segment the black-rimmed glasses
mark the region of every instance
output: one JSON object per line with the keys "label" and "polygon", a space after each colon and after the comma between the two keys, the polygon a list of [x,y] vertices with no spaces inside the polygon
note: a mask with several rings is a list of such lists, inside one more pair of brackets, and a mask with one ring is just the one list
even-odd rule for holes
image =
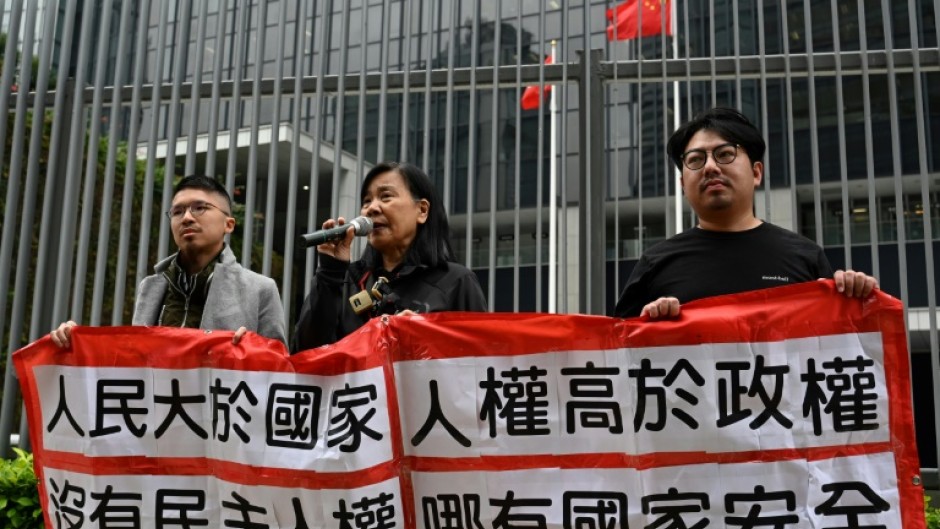
{"label": "black-rimmed glasses", "polygon": [[166,212],[167,217],[172,220],[182,218],[188,210],[194,218],[200,217],[211,208],[215,208],[222,212],[227,216],[232,216],[214,204],[202,201],[195,201],[189,204],[184,204],[176,205]]}
{"label": "black-rimmed glasses", "polygon": [[699,170],[706,164],[709,153],[711,154],[716,163],[724,165],[732,163],[736,158],[737,152],[739,145],[732,143],[727,143],[719,146],[710,151],[702,149],[692,149],[682,154],[681,158],[685,166],[691,170]]}

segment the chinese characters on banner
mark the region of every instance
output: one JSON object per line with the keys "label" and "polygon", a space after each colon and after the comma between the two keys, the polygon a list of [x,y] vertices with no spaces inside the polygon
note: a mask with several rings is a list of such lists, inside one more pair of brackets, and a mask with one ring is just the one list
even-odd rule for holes
{"label": "chinese characters on banner", "polygon": [[155,328],[77,328],[71,351],[60,351],[45,338],[16,353],[14,360],[24,391],[47,522],[56,528],[98,527],[403,528],[440,529],[715,527],[923,528],[922,488],[915,484],[919,468],[914,440],[905,331],[900,302],[880,292],[864,302],[836,295],[830,281],[709,299],[685,305],[680,320],[663,322],[583,316],[453,313],[375,320],[338,344],[290,357],[279,343],[252,335],[232,347],[229,333]]}

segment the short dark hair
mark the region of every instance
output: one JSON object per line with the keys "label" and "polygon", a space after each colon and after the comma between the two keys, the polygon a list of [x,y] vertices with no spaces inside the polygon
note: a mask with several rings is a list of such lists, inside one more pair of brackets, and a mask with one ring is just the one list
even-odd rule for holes
{"label": "short dark hair", "polygon": [[181,191],[185,189],[197,189],[220,195],[224,198],[227,208],[227,214],[231,215],[233,210],[231,197],[224,186],[214,178],[202,175],[189,175],[181,179],[176,185],[173,192],[174,197]]}
{"label": "short dark hair", "polygon": [[[426,199],[430,205],[426,222],[418,225],[416,236],[405,258],[405,262],[425,265],[433,268],[441,266],[446,262],[456,261],[450,238],[450,230],[447,215],[442,198],[432,181],[422,169],[412,164],[401,162],[384,162],[376,165],[368,172],[361,186],[360,198],[364,199],[370,184],[373,179],[387,172],[395,172],[402,176],[415,200]],[[382,263],[377,250],[368,245],[363,257],[370,263]]]}
{"label": "short dark hair", "polygon": [[681,157],[692,137],[699,131],[704,129],[714,132],[728,141],[736,143],[743,148],[752,162],[762,161],[766,148],[766,144],[760,132],[742,113],[737,110],[729,108],[716,107],[700,113],[677,129],[670,138],[667,144],[667,154],[681,172],[683,165]]}

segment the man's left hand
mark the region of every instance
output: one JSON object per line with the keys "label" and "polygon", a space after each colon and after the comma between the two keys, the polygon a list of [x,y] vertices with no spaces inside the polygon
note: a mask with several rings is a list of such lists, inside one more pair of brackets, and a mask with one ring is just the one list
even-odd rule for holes
{"label": "man's left hand", "polygon": [[833,277],[838,292],[848,297],[864,298],[869,296],[878,286],[877,280],[873,277],[861,272],[850,270],[837,270]]}

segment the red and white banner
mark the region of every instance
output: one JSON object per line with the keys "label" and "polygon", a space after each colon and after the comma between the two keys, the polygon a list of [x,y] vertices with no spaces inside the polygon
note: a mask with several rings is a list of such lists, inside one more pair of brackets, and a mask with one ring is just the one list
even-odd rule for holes
{"label": "red and white banner", "polygon": [[901,303],[881,292],[864,301],[836,295],[831,282],[818,282],[703,300],[685,305],[679,320],[655,322],[586,316],[456,313],[377,319],[339,343],[290,357],[280,343],[249,334],[238,346],[231,345],[231,333],[153,328],[75,328],[70,351],[58,350],[47,337],[14,354],[25,397],[44,506],[49,527],[420,528],[424,529],[718,527],[826,528],[924,528],[923,499],[910,404],[909,368]]}

